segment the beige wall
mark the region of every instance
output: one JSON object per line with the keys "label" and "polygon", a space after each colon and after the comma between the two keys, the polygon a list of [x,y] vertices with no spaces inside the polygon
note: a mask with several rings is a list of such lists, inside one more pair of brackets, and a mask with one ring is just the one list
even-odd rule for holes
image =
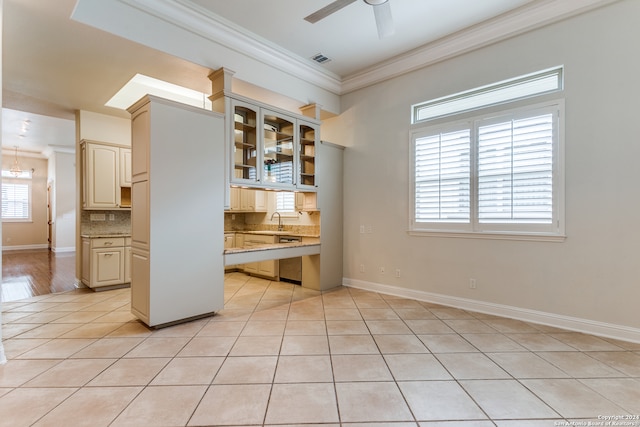
{"label": "beige wall", "polygon": [[[3,222],[2,245],[4,250],[13,249],[48,248],[47,223],[47,160],[42,158],[29,157],[22,155],[18,152],[19,165],[23,169],[34,169],[32,184],[32,222]],[[3,150],[2,163],[2,169],[9,169],[11,166],[15,157],[13,153]]]}
{"label": "beige wall", "polygon": [[49,185],[51,188],[51,207],[53,223],[52,226],[51,245],[53,252],[73,252],[75,247],[76,203],[76,198],[75,194],[76,188],[75,153],[53,152],[49,159]]}
{"label": "beige wall", "polygon": [[76,116],[78,136],[80,140],[84,139],[130,146],[131,144],[131,130],[130,119],[116,117],[82,110],[77,112]]}
{"label": "beige wall", "polygon": [[[344,235],[344,269],[345,283],[466,306],[583,329],[640,340],[640,318],[638,314],[640,266],[638,262],[640,236],[637,163],[640,158],[637,125],[637,100],[640,94],[640,56],[635,54],[635,41],[640,40],[640,1],[628,0],[498,43],[342,97],[343,115],[323,123],[323,138],[346,146],[344,164],[345,208]],[[565,65],[565,119],[566,223],[567,240],[561,243],[411,236],[407,233],[409,213],[409,117],[412,104],[559,65]],[[389,272],[401,268],[401,278],[378,274],[381,265]],[[359,234],[360,224],[372,225],[373,234]],[[469,278],[477,279],[477,289],[469,289]],[[359,264],[367,266],[364,273],[359,272]]]}

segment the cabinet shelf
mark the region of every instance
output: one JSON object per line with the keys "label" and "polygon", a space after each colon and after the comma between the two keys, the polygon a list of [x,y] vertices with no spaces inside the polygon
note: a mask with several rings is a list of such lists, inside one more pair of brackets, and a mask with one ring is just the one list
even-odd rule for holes
{"label": "cabinet shelf", "polygon": [[252,165],[240,164],[236,164],[234,165],[235,169],[253,169],[256,167]]}
{"label": "cabinet shelf", "polygon": [[235,146],[238,148],[257,148],[257,146],[254,142],[254,144],[244,142],[236,141],[235,142]]}
{"label": "cabinet shelf", "polygon": [[257,126],[250,124],[236,121],[234,122],[235,126],[234,127],[236,131],[245,132],[255,132]]}

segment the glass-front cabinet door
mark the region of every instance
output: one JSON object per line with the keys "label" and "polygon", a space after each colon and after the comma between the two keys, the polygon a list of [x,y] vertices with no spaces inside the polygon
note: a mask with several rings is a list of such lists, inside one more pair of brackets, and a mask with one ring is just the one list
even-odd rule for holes
{"label": "glass-front cabinet door", "polygon": [[265,110],[263,110],[263,150],[262,154],[263,164],[263,184],[276,186],[280,185],[291,186],[295,185],[295,150],[296,130],[296,119]]}
{"label": "glass-front cabinet door", "polygon": [[232,181],[254,183],[259,181],[258,158],[259,153],[258,148],[259,135],[258,130],[259,117],[258,108],[237,102],[233,102],[232,106],[234,114],[233,129],[233,135],[234,141],[231,155],[232,159]]}
{"label": "glass-front cabinet door", "polygon": [[316,149],[318,141],[317,137],[319,134],[317,126],[303,122],[299,124],[299,146],[298,153],[299,175],[297,183],[298,188],[306,188],[315,190],[316,184]]}

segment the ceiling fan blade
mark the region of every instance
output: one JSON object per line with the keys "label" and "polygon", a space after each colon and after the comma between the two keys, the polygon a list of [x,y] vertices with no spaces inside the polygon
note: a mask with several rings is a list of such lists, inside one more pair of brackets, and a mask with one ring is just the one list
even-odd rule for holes
{"label": "ceiling fan blade", "polygon": [[373,5],[374,12],[379,38],[381,39],[394,34],[395,30],[394,24],[391,13],[390,0],[385,2],[377,5]]}
{"label": "ceiling fan blade", "polygon": [[358,0],[336,0],[326,6],[311,14],[303,19],[313,24],[326,17],[349,5]]}

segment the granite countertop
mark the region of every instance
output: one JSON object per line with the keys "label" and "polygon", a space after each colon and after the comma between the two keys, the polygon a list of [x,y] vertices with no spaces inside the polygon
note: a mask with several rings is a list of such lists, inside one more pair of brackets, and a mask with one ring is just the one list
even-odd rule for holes
{"label": "granite countertop", "polygon": [[127,237],[131,237],[131,233],[129,232],[117,233],[110,232],[112,233],[106,232],[99,232],[95,233],[85,233],[81,234],[81,237],[86,238],[108,238]]}
{"label": "granite countertop", "polygon": [[252,234],[259,235],[271,235],[286,236],[307,237],[318,238],[321,236],[316,234],[311,234],[299,233],[291,231],[285,231],[263,230],[253,231],[231,230],[225,230],[224,232],[225,234],[230,233]]}

